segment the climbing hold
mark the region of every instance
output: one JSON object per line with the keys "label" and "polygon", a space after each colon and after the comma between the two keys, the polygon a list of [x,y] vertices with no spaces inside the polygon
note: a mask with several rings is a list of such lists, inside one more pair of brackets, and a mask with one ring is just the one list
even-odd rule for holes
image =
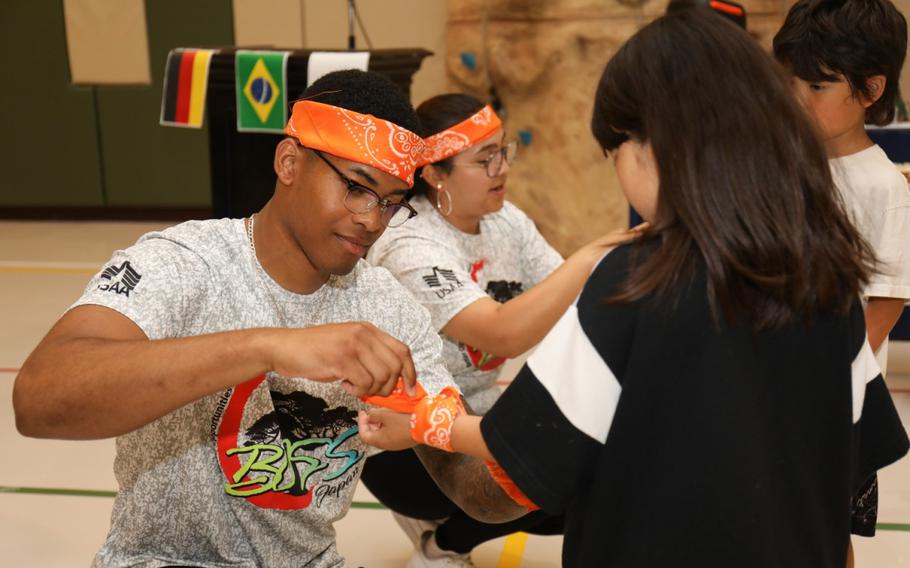
{"label": "climbing hold", "polygon": [[468,69],[472,71],[476,70],[477,66],[477,60],[476,55],[472,52],[465,51],[460,53],[460,57],[462,62]]}

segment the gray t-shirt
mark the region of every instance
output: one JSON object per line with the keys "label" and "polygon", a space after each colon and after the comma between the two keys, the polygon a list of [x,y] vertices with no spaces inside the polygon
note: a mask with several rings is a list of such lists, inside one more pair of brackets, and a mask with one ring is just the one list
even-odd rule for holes
{"label": "gray t-shirt", "polygon": [[[356,415],[365,405],[336,384],[268,375],[198,400],[118,439],[114,468],[120,489],[113,510],[111,531],[93,563],[96,567],[123,566],[159,567],[167,565],[269,567],[299,566],[332,567],[345,566],[335,547],[333,524],[347,512],[368,450],[357,435]],[[335,278],[313,294],[299,295],[284,290],[266,274],[253,255],[241,219],[188,222],[141,238],[133,247],[117,252],[74,305],[95,304],[115,309],[136,323],[152,341],[254,327],[302,327],[349,321],[368,321],[410,346],[421,383],[431,395],[453,382],[440,359],[441,343],[427,313],[388,272],[361,261],[350,275]]]}
{"label": "gray t-shirt", "polygon": [[[388,269],[429,311],[435,328],[439,331],[464,308],[481,298],[490,297],[500,302],[506,302],[544,279],[562,263],[563,259],[543,238],[530,218],[510,202],[505,202],[501,210],[483,217],[477,235],[462,232],[447,222],[425,197],[418,197],[411,202],[419,215],[400,227],[390,229],[372,246],[367,258],[370,262]],[[451,372],[473,411],[479,414],[485,413],[500,395],[495,382],[505,359],[481,351],[442,334],[444,341],[443,356],[447,369]]]}

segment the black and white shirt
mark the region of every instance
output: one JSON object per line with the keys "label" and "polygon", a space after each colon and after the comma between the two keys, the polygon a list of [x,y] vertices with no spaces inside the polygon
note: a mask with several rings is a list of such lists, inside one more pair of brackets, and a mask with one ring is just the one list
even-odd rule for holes
{"label": "black and white shirt", "polygon": [[745,317],[736,325],[715,326],[710,314],[703,267],[674,307],[648,299],[622,304],[604,302],[620,287],[627,273],[631,246],[621,247],[604,257],[577,301],[539,346],[515,380],[481,422],[483,436],[496,459],[527,496],[550,513],[566,512],[567,521],[563,557],[565,567],[838,567],[845,566],[851,495],[862,479],[906,453],[909,444],[866,339],[860,303],[846,316],[819,314],[811,321],[771,332],[754,333]]}

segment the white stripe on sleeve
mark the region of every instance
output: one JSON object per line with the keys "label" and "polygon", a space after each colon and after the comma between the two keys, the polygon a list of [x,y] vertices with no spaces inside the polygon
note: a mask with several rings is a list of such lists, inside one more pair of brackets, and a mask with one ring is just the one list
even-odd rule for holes
{"label": "white stripe on sleeve", "polygon": [[862,346],[854,360],[851,367],[852,381],[852,394],[853,404],[852,411],[854,424],[858,422],[861,417],[864,400],[866,385],[880,375],[881,371],[874,354],[868,341],[867,336]]}
{"label": "white stripe on sleeve", "polygon": [[560,411],[571,424],[587,435],[601,443],[606,441],[621,391],[621,386],[613,373],[598,353],[584,332],[578,318],[577,307],[572,305],[527,360],[527,364],[537,379],[552,396]]}

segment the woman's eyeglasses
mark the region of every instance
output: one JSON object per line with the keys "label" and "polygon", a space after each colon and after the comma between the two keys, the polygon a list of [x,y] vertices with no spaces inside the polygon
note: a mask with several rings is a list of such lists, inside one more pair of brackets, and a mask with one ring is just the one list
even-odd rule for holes
{"label": "woman's eyeglasses", "polygon": [[511,165],[517,155],[518,143],[513,140],[494,151],[484,160],[477,162],[457,162],[455,165],[471,167],[483,167],[490,178],[500,175],[504,162]]}

